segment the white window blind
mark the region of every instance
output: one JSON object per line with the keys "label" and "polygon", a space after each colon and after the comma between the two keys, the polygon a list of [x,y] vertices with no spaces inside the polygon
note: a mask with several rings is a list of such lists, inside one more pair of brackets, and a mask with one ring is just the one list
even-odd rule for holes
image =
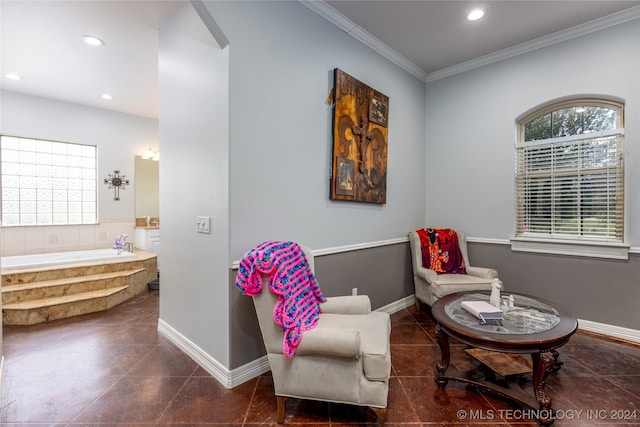
{"label": "white window blind", "polygon": [[96,147],[92,146],[60,142],[8,136],[2,135],[0,139],[0,153],[2,176],[2,226],[52,225],[65,224],[95,224],[97,220],[97,198]]}
{"label": "white window blind", "polygon": [[604,131],[541,140],[516,143],[516,237],[551,237],[622,242],[624,231],[624,129],[618,128]]}

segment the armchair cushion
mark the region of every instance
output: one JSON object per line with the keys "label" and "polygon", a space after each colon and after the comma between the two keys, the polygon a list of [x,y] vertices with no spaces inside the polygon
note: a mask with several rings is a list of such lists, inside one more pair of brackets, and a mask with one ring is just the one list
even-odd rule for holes
{"label": "armchair cushion", "polygon": [[448,274],[439,274],[437,279],[431,282],[431,290],[432,296],[436,299],[451,293],[467,290],[490,290],[491,288],[492,279],[468,275]]}
{"label": "armchair cushion", "polygon": [[[327,330],[337,334],[337,331],[353,329],[359,331],[361,338],[361,355],[364,373],[367,379],[384,381],[390,377],[391,361],[389,342],[390,328],[391,330],[389,314],[380,312],[373,312],[366,315],[361,315],[321,314],[316,330]],[[327,341],[327,345],[333,345],[331,341]]]}
{"label": "armchair cushion", "polygon": [[310,355],[319,356],[329,356],[358,359],[362,356],[360,333],[356,330],[350,330],[330,328],[316,328],[306,331],[297,349],[296,354],[300,356]]}

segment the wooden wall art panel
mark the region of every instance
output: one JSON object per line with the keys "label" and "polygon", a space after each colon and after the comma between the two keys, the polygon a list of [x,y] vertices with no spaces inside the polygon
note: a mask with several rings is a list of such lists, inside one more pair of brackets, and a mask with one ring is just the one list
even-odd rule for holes
{"label": "wooden wall art panel", "polygon": [[386,203],[387,157],[388,137],[388,118],[389,98],[340,70],[336,68],[334,72],[334,100],[332,165],[330,199],[382,204]]}

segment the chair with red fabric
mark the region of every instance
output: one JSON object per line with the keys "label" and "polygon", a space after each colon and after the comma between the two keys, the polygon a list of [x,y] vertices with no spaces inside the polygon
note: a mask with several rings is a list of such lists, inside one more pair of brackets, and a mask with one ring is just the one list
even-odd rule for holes
{"label": "chair with red fabric", "polygon": [[[425,262],[430,257],[423,258],[423,252],[424,242],[421,243],[420,232],[424,237],[427,229],[409,232],[409,236],[412,258],[412,265],[415,290],[416,305],[418,309],[421,301],[430,306],[442,296],[457,292],[475,290],[490,291],[493,279],[499,277],[496,269],[472,266],[469,261],[466,240],[466,236],[461,231],[453,231],[456,233],[459,250],[464,262],[462,269],[458,266],[454,266],[454,271],[435,271],[430,265]],[[465,271],[461,275],[461,270]]]}

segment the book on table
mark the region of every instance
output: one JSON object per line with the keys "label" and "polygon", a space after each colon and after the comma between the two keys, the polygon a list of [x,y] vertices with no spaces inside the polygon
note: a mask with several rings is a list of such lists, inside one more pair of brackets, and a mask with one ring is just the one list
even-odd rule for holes
{"label": "book on table", "polygon": [[501,309],[497,308],[485,301],[464,301],[461,303],[461,307],[479,319],[482,323],[486,323],[492,321],[502,320],[503,316],[503,313]]}

